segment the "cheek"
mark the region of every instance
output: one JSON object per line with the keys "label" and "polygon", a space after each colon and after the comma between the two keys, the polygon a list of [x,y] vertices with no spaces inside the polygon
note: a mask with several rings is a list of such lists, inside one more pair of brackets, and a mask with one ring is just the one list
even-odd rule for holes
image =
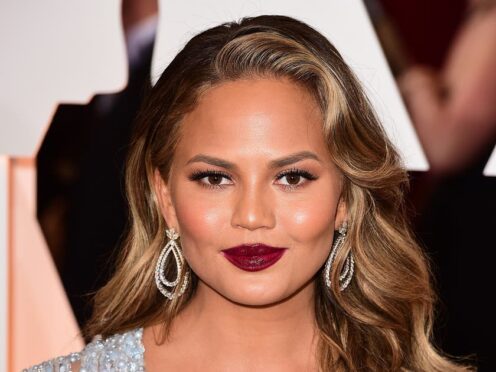
{"label": "cheek", "polygon": [[319,197],[313,197],[308,199],[281,204],[279,207],[278,219],[281,226],[292,239],[296,242],[304,244],[306,243],[315,244],[321,241],[327,243],[332,237],[337,200],[324,194]]}
{"label": "cheek", "polygon": [[177,192],[175,199],[175,209],[181,233],[181,239],[187,247],[196,246],[209,245],[209,243],[215,243],[215,239],[218,235],[217,232],[224,228],[227,219],[225,214],[228,209],[220,200],[214,200],[201,196],[184,188],[182,192]]}

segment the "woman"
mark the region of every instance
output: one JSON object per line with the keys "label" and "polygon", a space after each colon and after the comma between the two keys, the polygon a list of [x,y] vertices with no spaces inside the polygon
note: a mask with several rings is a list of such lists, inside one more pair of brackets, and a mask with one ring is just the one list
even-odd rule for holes
{"label": "woman", "polygon": [[409,180],[396,151],[386,137],[355,77],[332,45],[324,37],[304,23],[284,16],[262,16],[216,26],[192,38],[166,69],[145,102],[137,122],[128,161],[126,186],[132,215],[132,223],[119,266],[112,280],[96,294],[94,316],[87,330],[89,336],[99,335],[81,352],[46,363],[82,371],[111,370],[184,371],[356,371],[466,371],[471,369],[448,360],[430,342],[435,295],[432,289],[428,261],[412,237],[405,216],[403,194]]}

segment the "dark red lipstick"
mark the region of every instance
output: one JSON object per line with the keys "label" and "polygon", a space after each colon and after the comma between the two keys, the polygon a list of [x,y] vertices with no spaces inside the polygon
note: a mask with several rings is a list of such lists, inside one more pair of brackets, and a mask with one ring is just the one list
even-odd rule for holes
{"label": "dark red lipstick", "polygon": [[229,260],[232,264],[245,271],[259,271],[268,268],[277,262],[285,252],[287,248],[278,248],[265,245],[260,243],[250,244],[242,245],[223,250],[222,251],[227,260]]}

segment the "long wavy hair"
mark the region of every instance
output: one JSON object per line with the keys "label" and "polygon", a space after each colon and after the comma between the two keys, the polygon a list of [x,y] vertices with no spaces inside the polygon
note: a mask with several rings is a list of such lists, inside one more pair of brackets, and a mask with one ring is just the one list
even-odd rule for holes
{"label": "long wavy hair", "polygon": [[[161,250],[166,242],[165,231],[167,227],[159,209],[153,185],[154,172],[157,168],[167,182],[175,149],[181,135],[181,121],[185,114],[193,110],[201,94],[220,83],[239,79],[286,78],[306,88],[316,100],[322,112],[322,128],[332,159],[344,176],[343,194],[349,213],[349,227],[346,241],[337,256],[331,274],[332,288],[327,288],[322,279],[322,268],[315,277],[315,314],[319,334],[318,359],[321,371],[467,371],[475,369],[445,354],[433,344],[432,335],[436,299],[429,259],[416,242],[409,227],[403,194],[408,189],[408,176],[394,147],[387,137],[357,79],[333,45],[318,32],[306,24],[289,17],[272,15],[246,18],[214,27],[194,36],[167,67],[145,100],[136,121],[126,169],[126,188],[130,209],[130,226],[114,276],[95,296],[93,317],[86,330],[89,337],[99,334],[106,336],[138,327],[161,323],[164,331],[162,342],[167,339],[174,318],[188,303],[197,288],[198,278],[190,268],[191,282],[184,295],[172,301],[165,299],[155,287],[154,268]],[[341,293],[338,278],[350,250],[355,258],[355,275],[348,288]],[[171,276],[176,271],[172,265],[165,268]]]}

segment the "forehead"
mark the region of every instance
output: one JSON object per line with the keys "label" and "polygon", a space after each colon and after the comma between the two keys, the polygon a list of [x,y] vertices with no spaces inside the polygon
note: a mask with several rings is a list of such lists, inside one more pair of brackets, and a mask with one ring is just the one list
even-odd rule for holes
{"label": "forehead", "polygon": [[326,154],[327,146],[322,134],[322,116],[317,102],[305,88],[287,79],[264,79],[240,80],[225,82],[208,90],[203,94],[194,110],[184,116],[181,126],[181,138],[176,152],[186,155],[201,151],[219,154],[227,152],[233,155],[244,153],[251,154],[257,152],[278,156],[294,150],[309,150]]}

